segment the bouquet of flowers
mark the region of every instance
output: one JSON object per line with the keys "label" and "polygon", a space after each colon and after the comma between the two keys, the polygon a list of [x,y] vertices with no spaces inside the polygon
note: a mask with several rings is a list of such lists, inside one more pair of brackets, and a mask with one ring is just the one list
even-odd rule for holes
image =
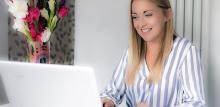
{"label": "bouquet of flowers", "polygon": [[36,51],[36,43],[40,44],[40,46],[42,46],[49,41],[52,33],[56,27],[59,20],[64,18],[68,13],[68,9],[69,8],[65,7],[66,0],[5,0],[6,4],[8,5],[8,9],[14,18],[14,23],[13,28],[22,33],[27,41],[28,45],[28,51],[29,56],[33,55]]}

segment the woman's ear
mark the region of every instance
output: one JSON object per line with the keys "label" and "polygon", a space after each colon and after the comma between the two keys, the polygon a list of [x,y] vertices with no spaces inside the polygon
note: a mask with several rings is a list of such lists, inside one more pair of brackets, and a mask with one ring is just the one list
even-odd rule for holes
{"label": "woman's ear", "polygon": [[172,19],[173,17],[173,12],[171,8],[169,8],[168,10],[167,8],[166,15],[166,21],[168,21]]}

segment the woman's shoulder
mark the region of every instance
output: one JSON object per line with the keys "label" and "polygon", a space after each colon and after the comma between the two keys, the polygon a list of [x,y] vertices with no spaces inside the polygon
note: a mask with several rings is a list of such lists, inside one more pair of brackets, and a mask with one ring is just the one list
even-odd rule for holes
{"label": "woman's shoulder", "polygon": [[195,44],[194,46],[193,43],[191,41],[184,37],[178,36],[177,35],[174,41],[173,46],[173,47],[172,51],[177,54],[179,54],[175,56],[179,56],[181,60],[179,61],[183,61],[183,59],[187,56],[185,55],[192,53],[190,52],[196,50]]}
{"label": "woman's shoulder", "polygon": [[186,51],[188,51],[186,53],[193,51],[194,51],[198,52],[199,48],[200,47],[196,47],[196,45],[186,38],[184,37],[177,36],[176,39],[178,40],[175,40],[176,44],[179,44],[177,45],[180,49],[181,47]]}
{"label": "woman's shoulder", "polygon": [[184,37],[178,36],[176,36],[173,43],[173,47],[174,49],[177,48],[179,50],[184,51],[188,51],[193,45],[191,41]]}
{"label": "woman's shoulder", "polygon": [[188,45],[192,46],[192,42],[186,38],[184,38],[186,37],[176,36],[174,40],[174,46],[175,44],[179,46],[179,45],[183,46]]}
{"label": "woman's shoulder", "polygon": [[192,42],[184,37],[178,36],[176,36],[174,40],[173,45],[172,52],[176,54],[176,55],[173,56],[180,57],[181,59],[184,58],[189,51],[192,46]]}

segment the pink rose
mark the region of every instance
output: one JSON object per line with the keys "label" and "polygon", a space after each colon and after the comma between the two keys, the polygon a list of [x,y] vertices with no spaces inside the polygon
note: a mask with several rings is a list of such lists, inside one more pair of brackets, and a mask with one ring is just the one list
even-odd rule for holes
{"label": "pink rose", "polygon": [[34,24],[29,24],[29,30],[33,40],[36,41],[37,32],[36,32]]}
{"label": "pink rose", "polygon": [[30,29],[30,31],[33,41],[36,41],[36,38],[37,34],[35,30],[34,29]]}
{"label": "pink rose", "polygon": [[41,34],[40,32],[40,35],[37,35],[37,39],[40,44],[40,45],[44,45],[43,44],[41,37],[42,32]]}
{"label": "pink rose", "polygon": [[40,14],[40,10],[37,8],[33,8],[29,7],[28,10],[28,15],[27,15],[25,19],[24,17],[24,21],[28,23],[33,23],[33,20],[38,21]]}
{"label": "pink rose", "polygon": [[32,23],[33,22],[29,14],[28,16],[27,14],[26,18],[23,19],[24,21],[28,23]]}
{"label": "pink rose", "polygon": [[29,14],[31,18],[32,19],[37,21],[39,18],[40,14],[40,10],[37,8],[29,8]]}
{"label": "pink rose", "polygon": [[59,9],[58,14],[59,18],[61,18],[61,19],[65,17],[67,14],[69,10],[69,9],[63,6]]}

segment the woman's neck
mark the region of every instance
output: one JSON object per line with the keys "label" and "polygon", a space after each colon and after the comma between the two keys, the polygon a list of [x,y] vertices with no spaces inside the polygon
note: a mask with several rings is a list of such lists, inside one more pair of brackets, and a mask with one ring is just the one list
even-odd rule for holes
{"label": "woman's neck", "polygon": [[160,51],[162,43],[161,44],[161,40],[159,40],[155,41],[147,42],[147,47],[146,52],[145,56],[146,55],[145,57],[146,61],[147,66],[148,64],[148,69],[151,71],[153,67],[154,66]]}
{"label": "woman's neck", "polygon": [[162,40],[160,39],[158,39],[153,41],[147,42],[147,54],[153,55],[151,54],[155,55],[156,53],[156,56],[159,52],[161,48],[162,42]]}

